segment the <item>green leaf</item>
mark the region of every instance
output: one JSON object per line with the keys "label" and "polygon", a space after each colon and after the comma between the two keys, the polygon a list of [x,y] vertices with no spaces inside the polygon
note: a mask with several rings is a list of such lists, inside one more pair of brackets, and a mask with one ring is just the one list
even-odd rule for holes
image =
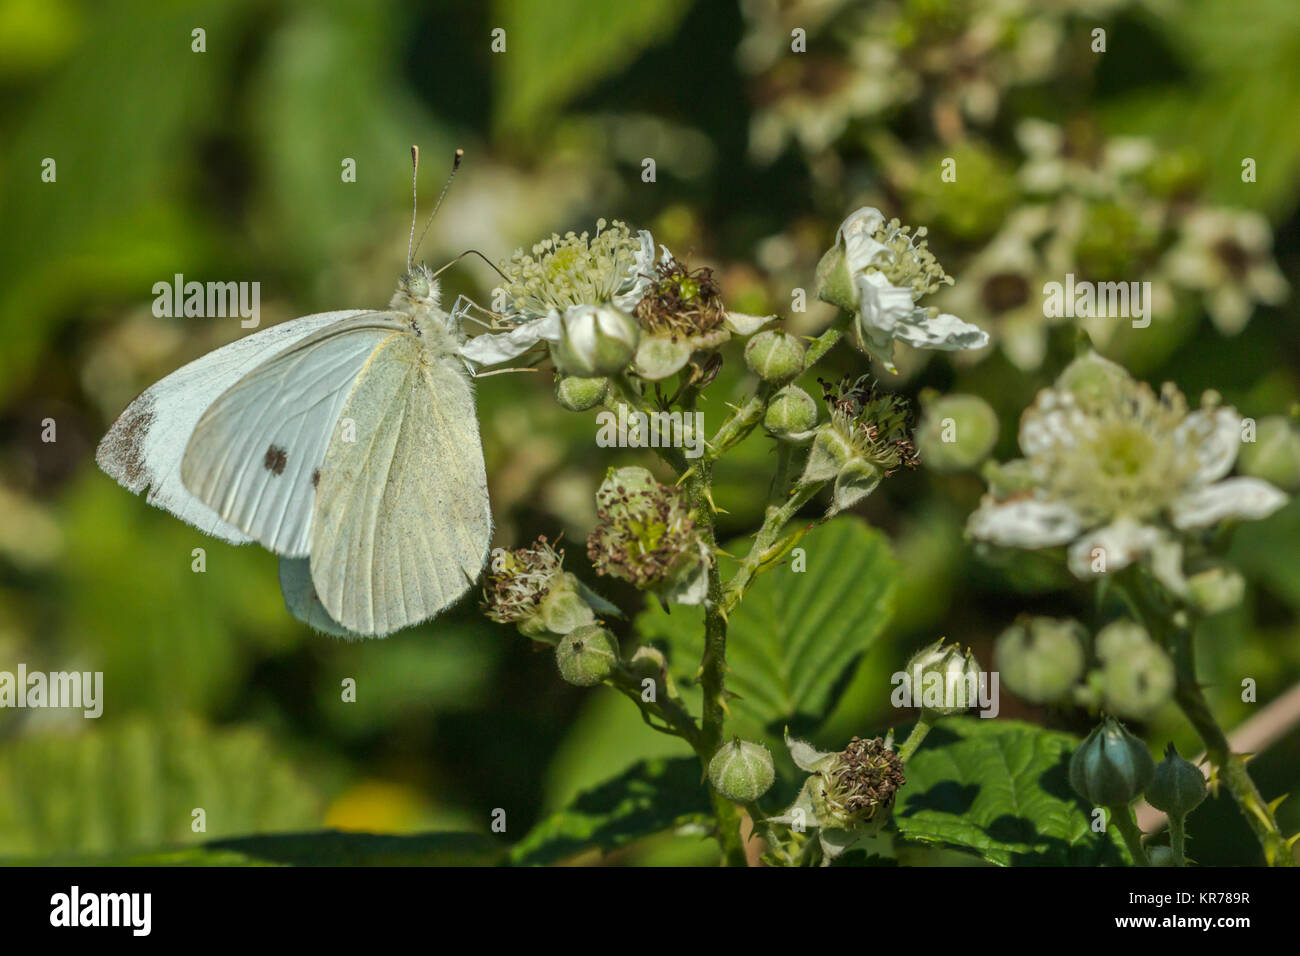
{"label": "green leaf", "polygon": [[498,81],[496,125],[503,129],[536,128],[574,95],[594,85],[602,78],[630,65],[640,51],[667,38],[688,9],[691,0],[658,0],[652,3],[637,3],[624,0],[551,0],[543,4],[532,0],[497,0],[493,8],[491,27],[505,29],[506,51],[494,55]]}
{"label": "green leaf", "polygon": [[[747,595],[730,617],[728,631],[728,690],[740,696],[731,703],[733,712],[776,734],[786,725],[803,734],[823,721],[840,697],[848,671],[879,636],[890,615],[899,570],[885,535],[856,519],[845,516],[811,531],[799,543],[807,563],[803,571],[793,557],[759,575]],[[666,640],[675,671],[684,679],[693,678],[704,646],[701,614],[695,609],[674,607],[671,614],[651,603],[636,621],[643,638]],[[725,546],[730,554],[744,555],[751,542],[746,539]]]}
{"label": "green leaf", "polygon": [[593,849],[610,850],[688,823],[699,822],[710,809],[707,787],[702,783],[700,763],[692,757],[642,761],[617,777],[580,795],[565,809],[539,822],[511,852],[512,863],[524,865],[544,865],[558,862],[581,852]]}
{"label": "green leaf", "polygon": [[[213,730],[185,718],[166,722],[134,720],[73,736],[45,733],[11,741],[0,754],[0,857],[46,857],[56,854],[104,854],[236,835],[309,826],[319,823],[319,797],[256,729]],[[206,835],[191,830],[194,808],[205,810]],[[112,679],[105,688],[111,707]]]}
{"label": "green leaf", "polygon": [[1025,723],[978,718],[949,718],[938,724],[906,766],[907,783],[900,793],[893,817],[903,835],[910,839],[966,849],[997,865],[1120,865],[1129,860],[1117,834],[1099,835],[1090,828],[1092,808],[1073,792],[1067,780],[1068,758],[1078,742],[1074,737]]}

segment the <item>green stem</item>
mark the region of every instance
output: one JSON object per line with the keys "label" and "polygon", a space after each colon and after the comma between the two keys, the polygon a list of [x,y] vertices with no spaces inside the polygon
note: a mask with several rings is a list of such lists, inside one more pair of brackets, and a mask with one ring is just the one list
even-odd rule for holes
{"label": "green stem", "polygon": [[820,481],[798,485],[783,505],[769,505],[762,525],[757,533],[753,544],[737,570],[727,583],[722,601],[722,611],[729,614],[741,600],[764,562],[772,559],[784,550],[786,542],[782,542],[783,547],[776,547],[781,532],[785,526],[825,483]]}
{"label": "green stem", "polygon": [[1207,755],[1234,799],[1263,850],[1266,863],[1270,866],[1294,866],[1295,860],[1278,826],[1272,810],[1263,798],[1246,768],[1245,757],[1232,753],[1225,734],[1213,716],[1196,677],[1193,641],[1189,630],[1179,627],[1172,636],[1176,678],[1175,699],[1204,742]]}
{"label": "green stem", "polygon": [[1175,667],[1175,700],[1202,739],[1212,765],[1233,797],[1260,845],[1269,866],[1295,866],[1295,860],[1269,806],[1260,793],[1249,773],[1244,755],[1233,754],[1224,731],[1212,714],[1196,675],[1193,614],[1189,608],[1179,608],[1167,590],[1146,575],[1136,572],[1123,592],[1149,631],[1171,651]]}
{"label": "green stem", "polygon": [[918,719],[907,739],[899,750],[899,758],[905,765],[921,744],[930,731],[932,726],[923,713]]}
{"label": "green stem", "polygon": [[[654,728],[680,737],[698,751],[700,732],[694,719],[666,682],[656,681],[656,686],[663,686],[663,693],[653,701],[644,701],[642,681],[647,675],[638,675],[621,665],[608,679],[609,684],[624,694],[637,705],[647,719],[647,723]],[[665,726],[657,726],[650,721],[653,716],[659,718]]]}
{"label": "green stem", "polygon": [[[761,420],[768,400],[773,390],[771,385],[763,383],[756,390],[724,423],[709,441],[703,459],[715,461],[744,439]],[[826,330],[814,339],[805,352],[803,371],[808,371],[829,352],[845,333],[841,324],[836,324]]]}
{"label": "green stem", "polygon": [[1142,834],[1133,817],[1131,809],[1127,804],[1108,808],[1112,821],[1121,834],[1137,866],[1149,866],[1149,860],[1141,841]]}
{"label": "green stem", "polygon": [[1185,867],[1185,819],[1184,815],[1169,815],[1169,827],[1171,842],[1171,848],[1175,866]]}

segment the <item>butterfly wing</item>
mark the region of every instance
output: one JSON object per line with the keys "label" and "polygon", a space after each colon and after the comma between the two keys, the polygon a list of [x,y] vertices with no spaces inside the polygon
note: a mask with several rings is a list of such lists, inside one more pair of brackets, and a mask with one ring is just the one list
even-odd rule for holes
{"label": "butterfly wing", "polygon": [[220,395],[272,355],[337,322],[368,313],[354,310],[317,314],[296,319],[254,333],[196,359],[154,384],[128,405],[99,444],[95,460],[102,470],[133,493],[147,492],[147,502],[168,511],[205,533],[242,545],[252,539],[187,490],[181,478],[181,464],[188,441],[202,415]]}
{"label": "butterfly wing", "polygon": [[281,556],[279,560],[279,580],[286,607],[294,617],[316,630],[333,636],[354,639],[361,636],[349,631],[332,619],[320,601],[311,578],[310,559]]}
{"label": "butterfly wing", "polygon": [[430,352],[416,335],[404,335],[386,341],[359,378],[342,414],[356,421],[356,442],[333,439],[326,453],[312,519],[311,572],[317,594],[329,615],[347,630],[379,637],[429,618],[451,604],[471,587],[486,562],[491,533],[486,477],[470,379],[456,357]]}
{"label": "butterfly wing", "polygon": [[371,313],[324,328],[274,356],[243,377],[213,402],[197,423],[181,464],[184,486],[226,520],[276,554],[306,557],[311,543],[311,513],[322,462],[344,406],[360,374],[386,339],[413,335],[394,313]]}

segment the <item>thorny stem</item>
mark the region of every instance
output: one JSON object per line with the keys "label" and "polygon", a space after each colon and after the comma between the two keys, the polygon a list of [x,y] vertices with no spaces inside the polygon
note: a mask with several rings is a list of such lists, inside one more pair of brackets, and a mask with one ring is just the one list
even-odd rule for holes
{"label": "thorny stem", "polygon": [[757,533],[753,544],[737,570],[727,583],[722,598],[722,611],[729,614],[739,603],[763,564],[777,558],[792,541],[779,541],[780,532],[805,504],[824,486],[825,482],[810,482],[799,484],[782,505],[769,505],[762,525]]}
{"label": "thorny stem", "polygon": [[[621,665],[607,681],[634,702],[642,712],[647,724],[654,729],[681,737],[694,748],[698,747],[700,732],[694,719],[666,681],[656,681],[656,685],[663,688],[663,693],[651,701],[644,700],[642,681],[646,675],[637,675]],[[663,725],[656,725],[651,721],[655,716],[663,721]]]}
{"label": "thorny stem", "polygon": [[1213,715],[1196,676],[1195,651],[1193,637],[1194,619],[1189,608],[1175,608],[1171,598],[1160,585],[1135,573],[1124,591],[1148,630],[1157,636],[1171,651],[1175,667],[1175,700],[1202,739],[1208,758],[1233,797],[1263,850],[1266,863],[1271,866],[1295,866],[1295,860],[1270,807],[1263,798],[1246,768],[1246,756],[1232,753],[1225,733]]}
{"label": "thorny stem", "polygon": [[1127,804],[1108,808],[1112,820],[1123,838],[1136,865],[1143,866],[1151,865],[1141,841],[1142,834],[1133,818],[1131,809]]}
{"label": "thorny stem", "polygon": [[[716,560],[717,546],[711,487],[713,462],[745,438],[760,421],[772,387],[764,383],[720,428],[701,457],[689,466],[680,449],[662,448],[658,452],[677,473],[703,541],[711,558],[707,573],[707,594],[705,604],[705,643],[699,678],[703,700],[699,727],[678,700],[668,695],[662,703],[650,704],[641,700],[640,685],[633,674],[621,669],[611,679],[612,684],[636,702],[649,726],[680,736],[692,746],[705,769],[722,742],[726,713],[726,664],[727,615],[739,601],[786,524],[825,483],[801,484],[785,501],[793,452],[782,444],[765,520],[748,555],[725,589]],[[744,867],[748,862],[741,834],[741,808],[714,791],[711,795],[724,864]],[[639,412],[655,412],[625,372],[612,378],[617,396],[605,400],[611,409],[624,402]],[[814,339],[805,354],[804,371],[819,361],[842,337],[843,328],[837,324]],[[699,389],[688,385],[678,396],[684,411],[694,411]],[[755,806],[750,809],[756,827],[761,817]],[[653,716],[665,721],[663,727],[653,724]]]}

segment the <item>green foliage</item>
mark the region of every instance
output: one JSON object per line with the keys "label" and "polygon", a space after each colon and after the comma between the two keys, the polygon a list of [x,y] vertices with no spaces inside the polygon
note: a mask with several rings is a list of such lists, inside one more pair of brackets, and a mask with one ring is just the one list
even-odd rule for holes
{"label": "green foliage", "polygon": [[[259,729],[214,730],[189,719],[165,723],[139,720],[69,736],[50,731],[11,742],[0,754],[0,858],[29,858],[71,853],[100,855],[130,849],[143,849],[237,835],[300,828],[318,820],[319,797]],[[205,811],[206,833],[193,833],[193,809]]]}
{"label": "green foliage", "polygon": [[1117,865],[1128,860],[1117,836],[1093,833],[1089,808],[1071,790],[1067,774],[1069,757],[1078,742],[1074,737],[1018,721],[949,718],[929,734],[921,748],[906,765],[907,784],[900,793],[894,816],[900,832],[909,839],[963,848],[999,865]]}
{"label": "green foliage", "polygon": [[[733,713],[776,735],[785,725],[802,732],[818,723],[835,705],[851,668],[880,636],[890,613],[898,568],[884,534],[846,516],[811,531],[797,543],[806,553],[806,571],[796,571],[790,557],[761,575],[729,620],[730,690],[737,696],[732,705]],[[650,603],[635,623],[645,639],[665,641],[678,674],[689,679],[702,651],[700,615],[679,607],[670,614]],[[737,540],[723,547],[730,554],[744,554],[750,542]]]}
{"label": "green foliage", "polygon": [[569,99],[610,73],[624,69],[640,50],[666,38],[689,9],[690,0],[663,0],[653,3],[629,3],[618,0],[557,0],[543,4],[522,0],[498,0],[493,5],[491,27],[505,30],[506,53],[499,54],[498,99],[495,122],[501,130],[537,129]]}
{"label": "green foliage", "polygon": [[639,763],[614,779],[581,794],[567,807],[541,821],[511,850],[511,862],[521,865],[539,865],[555,863],[594,849],[609,851],[643,838],[691,824],[700,825],[710,806],[698,761],[691,758],[649,760]]}

